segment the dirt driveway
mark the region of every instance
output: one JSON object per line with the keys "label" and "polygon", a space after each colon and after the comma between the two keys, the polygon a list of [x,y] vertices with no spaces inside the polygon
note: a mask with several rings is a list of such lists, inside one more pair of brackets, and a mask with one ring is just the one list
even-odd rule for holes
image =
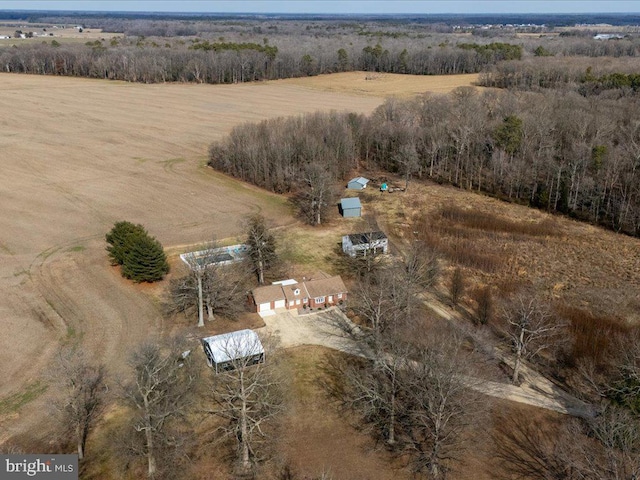
{"label": "dirt driveway", "polygon": [[353,341],[345,335],[343,331],[336,327],[336,315],[347,321],[349,321],[340,310],[332,308],[327,310],[312,313],[300,314],[295,310],[289,310],[277,313],[263,318],[265,326],[257,331],[275,337],[279,346],[286,348],[304,345],[318,345],[356,355],[360,354],[359,350]]}
{"label": "dirt driveway", "polygon": [[[355,355],[363,356],[363,352],[352,339],[345,335],[344,330],[337,327],[338,323],[357,328],[337,307],[324,311],[300,315],[295,311],[284,311],[264,318],[265,326],[256,331],[275,337],[280,347],[287,348],[303,345],[318,345]],[[468,378],[464,381],[471,388],[485,395],[525,404],[574,416],[589,417],[594,413],[588,406],[551,383],[526,364],[522,366],[528,380],[520,386],[505,383]],[[438,312],[442,309],[432,301],[430,305],[436,313],[445,316],[446,311]]]}

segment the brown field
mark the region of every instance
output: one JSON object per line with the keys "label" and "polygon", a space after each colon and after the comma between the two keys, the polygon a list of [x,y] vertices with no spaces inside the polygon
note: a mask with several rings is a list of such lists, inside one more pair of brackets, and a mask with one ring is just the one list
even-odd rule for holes
{"label": "brown field", "polygon": [[220,138],[238,123],[320,110],[346,110],[368,113],[381,103],[381,98],[322,92],[295,85],[272,83],[218,86],[173,84],[147,85],[69,78],[1,74],[0,79],[0,147],[2,154],[0,237],[0,313],[4,329],[0,341],[0,423],[3,431],[0,442],[25,425],[37,423],[41,416],[31,415],[42,407],[44,397],[21,408],[40,393],[39,378],[59,344],[82,342],[115,371],[121,370],[130,347],[159,329],[161,316],[157,298],[144,286],[131,286],[106,261],[103,237],[116,220],[124,219],[141,223],[166,246],[190,244],[216,237],[230,237],[239,233],[241,216],[259,211],[278,224],[291,222],[290,210],[285,200],[217,174],[204,166],[209,142]]}
{"label": "brown field", "polygon": [[442,76],[426,76],[368,72],[346,72],[312,77],[285,79],[276,81],[277,84],[302,86],[323,91],[331,92],[384,97],[392,96],[399,97],[408,97],[429,92],[436,93],[447,93],[459,87],[472,86],[477,82],[479,74],[466,74]]}

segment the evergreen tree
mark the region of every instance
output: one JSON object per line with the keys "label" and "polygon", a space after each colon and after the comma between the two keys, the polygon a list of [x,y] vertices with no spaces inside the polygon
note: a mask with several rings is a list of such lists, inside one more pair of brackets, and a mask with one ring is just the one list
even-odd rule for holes
{"label": "evergreen tree", "polygon": [[128,252],[127,249],[128,239],[132,236],[140,234],[141,235],[147,235],[147,233],[143,226],[139,224],[136,225],[127,221],[116,222],[112,229],[106,236],[106,240],[108,244],[107,249],[110,259],[112,265],[123,265]]}
{"label": "evergreen tree", "polygon": [[145,233],[146,234],[138,233],[129,237],[126,246],[127,252],[125,260],[122,266],[122,275],[127,278],[132,280],[137,283],[144,282],[152,282],[160,280],[169,272],[169,266],[163,248],[159,241]]}
{"label": "evergreen tree", "polygon": [[143,226],[126,221],[116,223],[110,232],[106,235],[107,249],[112,265],[122,265],[122,276],[132,280],[137,283],[145,281],[150,282],[161,280],[169,270],[169,266],[161,244],[155,238],[150,236]]}

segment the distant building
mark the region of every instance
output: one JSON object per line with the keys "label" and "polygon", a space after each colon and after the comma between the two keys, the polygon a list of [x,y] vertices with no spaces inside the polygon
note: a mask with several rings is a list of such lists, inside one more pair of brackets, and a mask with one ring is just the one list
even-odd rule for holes
{"label": "distant building", "polygon": [[219,335],[208,337],[201,340],[208,364],[215,369],[216,373],[227,370],[233,370],[238,363],[245,366],[265,362],[265,353],[264,348],[258,336],[253,330],[246,329]]}
{"label": "distant building", "polygon": [[276,282],[271,285],[255,288],[251,293],[251,305],[253,310],[263,315],[274,314],[276,309],[289,309],[316,308],[334,305],[345,301],[347,296],[347,290],[340,276],[331,277],[306,280],[302,282],[292,279]]}
{"label": "distant building", "polygon": [[340,205],[340,209],[343,217],[360,217],[362,213],[362,207],[359,198],[356,197],[352,198],[345,198],[341,199]]}
{"label": "distant building", "polygon": [[388,249],[388,238],[383,232],[379,231],[347,235],[342,237],[342,248],[344,253],[352,257],[356,257],[358,255],[366,256],[372,254],[387,253]]}
{"label": "distant building", "polygon": [[369,180],[363,177],[358,177],[352,179],[348,182],[347,187],[349,189],[361,190],[365,188],[369,182]]}
{"label": "distant building", "polygon": [[593,37],[593,38],[597,40],[621,39],[624,38],[623,35],[617,34],[598,34]]}

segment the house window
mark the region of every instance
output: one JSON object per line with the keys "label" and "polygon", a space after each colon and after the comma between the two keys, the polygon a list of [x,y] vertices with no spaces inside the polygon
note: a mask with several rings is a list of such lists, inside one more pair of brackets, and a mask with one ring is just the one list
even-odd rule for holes
{"label": "house window", "polygon": [[328,299],[328,303],[332,303],[333,301],[333,296],[329,296]]}
{"label": "house window", "polygon": [[343,294],[342,293],[338,293],[337,296],[338,299],[342,299]]}
{"label": "house window", "polygon": [[315,303],[317,304],[321,304],[325,302],[325,297],[323,296],[321,297],[316,297],[315,299]]}
{"label": "house window", "polygon": [[300,299],[296,299],[295,302],[296,305],[300,305]]}

